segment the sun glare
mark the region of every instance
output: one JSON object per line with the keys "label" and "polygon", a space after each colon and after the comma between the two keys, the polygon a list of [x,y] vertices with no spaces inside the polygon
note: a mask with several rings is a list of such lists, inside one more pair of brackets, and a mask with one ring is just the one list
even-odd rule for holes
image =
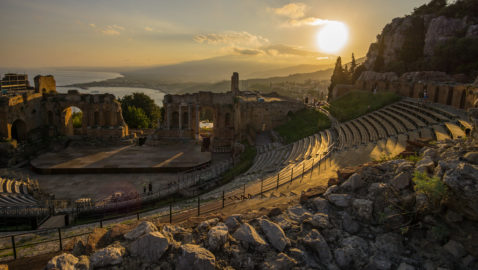
{"label": "sun glare", "polygon": [[346,44],[348,40],[348,28],[344,23],[340,22],[329,22],[323,26],[320,30],[317,36],[317,40],[319,49],[323,52],[328,53],[335,53],[341,50]]}

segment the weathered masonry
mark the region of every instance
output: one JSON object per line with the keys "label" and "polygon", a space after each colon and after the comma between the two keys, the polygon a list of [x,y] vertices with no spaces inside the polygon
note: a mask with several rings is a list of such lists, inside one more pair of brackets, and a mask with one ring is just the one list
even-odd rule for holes
{"label": "weathered masonry", "polygon": [[212,116],[213,128],[211,140],[213,147],[231,146],[235,142],[243,140],[249,135],[253,137],[257,131],[262,131],[269,130],[283,123],[288,113],[297,111],[305,107],[301,102],[282,97],[261,95],[254,92],[239,91],[239,74],[235,72],[231,78],[231,91],[224,93],[201,92],[192,94],[176,95],[166,95],[163,102],[165,110],[165,116],[160,128],[156,133],[157,138],[181,138],[200,139],[200,120],[201,114],[208,110]]}
{"label": "weathered masonry", "polygon": [[[11,82],[13,75],[9,74],[10,78],[2,79],[2,93],[0,97],[0,138],[15,139],[20,142],[29,138],[48,135],[49,136],[63,135],[67,136],[78,135],[107,138],[112,137],[122,137],[128,135],[128,127],[123,119],[120,105],[113,95],[109,94],[92,95],[88,94],[81,94],[75,90],[71,90],[66,94],[60,94],[56,92],[56,85],[53,76],[35,76],[35,88],[29,86],[27,77],[25,84],[11,84],[6,88],[4,82]],[[82,112],[81,127],[74,128],[72,118],[74,106]]]}
{"label": "weathered masonry", "polygon": [[405,73],[399,77],[394,72],[384,73],[380,73],[369,71],[364,71],[354,85],[338,85],[334,90],[332,94],[332,99],[342,95],[351,90],[382,91],[391,91],[407,97],[418,98],[423,97],[426,91],[428,101],[452,106],[461,109],[478,108],[478,84],[465,84],[456,82],[446,74],[442,72],[417,72]]}

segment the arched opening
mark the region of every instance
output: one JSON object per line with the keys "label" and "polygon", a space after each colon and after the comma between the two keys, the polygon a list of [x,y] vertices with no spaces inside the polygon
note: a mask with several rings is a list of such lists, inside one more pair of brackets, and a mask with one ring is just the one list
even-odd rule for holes
{"label": "arched opening", "polygon": [[450,105],[452,104],[453,92],[451,88],[448,88],[448,94],[446,102],[446,105]]}
{"label": "arched opening", "polygon": [[23,120],[19,119],[15,120],[17,121],[14,121],[11,127],[11,138],[19,142],[25,141],[27,138],[27,133],[26,124]]}
{"label": "arched opening", "polygon": [[176,129],[180,128],[179,127],[179,112],[175,111],[172,114],[172,118],[170,124],[171,124],[171,128]]}
{"label": "arched opening", "polygon": [[460,103],[460,109],[464,109],[465,108],[466,98],[466,92],[468,91],[464,90],[463,90],[461,94]]}
{"label": "arched opening", "polygon": [[216,118],[214,109],[210,107],[202,107],[200,111],[199,120],[199,134],[201,139],[202,137],[202,151],[209,151],[209,148],[212,142],[214,134],[215,122]]}
{"label": "arched opening", "polygon": [[107,110],[103,112],[104,120],[104,126],[111,126],[112,121],[111,120],[111,112],[108,110]]}
{"label": "arched opening", "polygon": [[230,127],[231,125],[231,115],[230,113],[226,113],[225,116],[225,127]]}
{"label": "arched opening", "polygon": [[77,135],[81,135],[83,132],[82,133],[83,123],[83,113],[81,109],[75,106],[72,106],[68,107],[62,111],[62,126],[63,134],[67,136]]}
{"label": "arched opening", "polygon": [[48,111],[47,116],[48,125],[51,126],[55,125],[54,124],[54,115],[52,111]]}
{"label": "arched opening", "polygon": [[99,118],[99,112],[97,111],[95,111],[93,117],[94,118],[93,121],[94,126],[99,126],[99,121],[100,123]]}
{"label": "arched opening", "polygon": [[436,103],[438,103],[439,94],[440,92],[439,87],[436,87],[435,90],[434,94],[434,98],[433,102]]}
{"label": "arched opening", "polygon": [[183,112],[182,115],[182,120],[181,118],[182,124],[181,123],[182,129],[187,129],[188,127],[188,116],[189,116],[188,112]]}

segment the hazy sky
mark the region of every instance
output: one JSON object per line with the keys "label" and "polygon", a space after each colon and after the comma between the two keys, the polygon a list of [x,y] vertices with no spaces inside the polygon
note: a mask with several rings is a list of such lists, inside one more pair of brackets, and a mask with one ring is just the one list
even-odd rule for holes
{"label": "hazy sky", "polygon": [[354,51],[358,57],[365,55],[370,44],[381,30],[392,18],[408,14],[428,0],[315,0],[311,1],[273,0],[134,0],[0,0],[0,66],[9,67],[86,66],[138,66],[167,64],[233,54],[260,61],[272,61],[317,64],[333,61],[334,56],[320,52],[317,43],[317,32],[329,21],[341,21],[349,27],[348,44],[337,54],[348,57]]}

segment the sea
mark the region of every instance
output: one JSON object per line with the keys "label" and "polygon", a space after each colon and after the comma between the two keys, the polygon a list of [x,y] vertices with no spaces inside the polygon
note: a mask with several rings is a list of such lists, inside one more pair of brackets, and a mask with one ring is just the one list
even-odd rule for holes
{"label": "sea", "polygon": [[54,75],[57,86],[57,91],[60,93],[66,93],[70,90],[77,90],[81,93],[96,94],[100,94],[107,93],[115,95],[118,99],[136,92],[144,93],[153,99],[158,106],[162,106],[162,102],[165,94],[159,90],[146,88],[124,87],[92,87],[85,89],[74,87],[66,87],[65,85],[84,83],[99,81],[122,77],[121,73],[98,71],[91,71],[68,69],[42,68],[31,68],[27,69],[17,68],[0,68],[0,75],[2,78],[4,73],[13,73],[28,74],[30,85],[34,85],[33,78],[37,75]]}

